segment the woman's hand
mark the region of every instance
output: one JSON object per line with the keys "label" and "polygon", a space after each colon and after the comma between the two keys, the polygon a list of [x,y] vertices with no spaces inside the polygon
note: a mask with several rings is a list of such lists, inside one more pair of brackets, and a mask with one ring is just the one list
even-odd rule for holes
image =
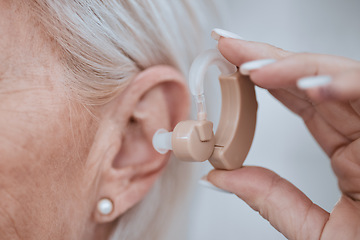
{"label": "woman's hand", "polygon": [[[342,194],[341,198],[330,214],[315,204],[293,185],[270,170],[258,167],[245,167],[232,171],[224,171],[216,170],[209,173],[208,180],[219,187],[236,194],[271,223],[278,230],[290,239],[360,239],[360,92],[360,62],[355,61],[340,57],[315,54],[298,54],[285,51],[266,44],[225,38],[220,38],[218,47],[220,51],[229,61],[238,66],[246,62],[262,59],[277,59],[275,62],[249,72],[250,78],[256,85],[268,89],[271,94],[303,119],[311,133],[330,158],[332,167],[337,177]],[[299,85],[307,88],[301,90],[297,88],[297,83],[300,78],[327,74],[332,80],[325,85],[309,88],[316,85],[316,79],[303,81],[306,85]]]}

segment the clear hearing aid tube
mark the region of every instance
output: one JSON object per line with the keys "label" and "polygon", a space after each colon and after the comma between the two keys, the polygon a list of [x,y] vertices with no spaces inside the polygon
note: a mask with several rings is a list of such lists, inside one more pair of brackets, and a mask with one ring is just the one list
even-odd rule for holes
{"label": "clear hearing aid tube", "polygon": [[[206,72],[209,66],[216,65],[219,69],[222,75],[229,75],[235,73],[237,70],[236,66],[233,65],[226,60],[220,53],[217,49],[209,49],[198,56],[194,61],[191,66],[189,76],[189,86],[191,94],[192,94],[196,104],[197,114],[197,120],[202,121],[207,119],[207,115],[206,108],[204,92],[204,81]],[[172,150],[172,146],[171,141],[172,132],[169,132],[163,129],[160,129],[154,134],[153,139],[153,146],[159,153],[164,154],[171,150]]]}
{"label": "clear hearing aid tube", "polygon": [[195,100],[197,112],[197,120],[206,120],[207,116],[206,109],[204,91],[204,81],[206,72],[209,66],[216,65],[219,69],[222,75],[229,75],[236,72],[237,68],[226,60],[220,53],[217,49],[209,49],[198,56],[194,61],[191,66],[189,76],[189,85],[190,91],[193,96]]}

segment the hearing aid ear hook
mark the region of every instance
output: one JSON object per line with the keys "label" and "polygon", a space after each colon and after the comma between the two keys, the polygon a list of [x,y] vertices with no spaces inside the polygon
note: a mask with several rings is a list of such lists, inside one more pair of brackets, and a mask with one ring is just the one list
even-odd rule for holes
{"label": "hearing aid ear hook", "polygon": [[[248,77],[240,75],[238,69],[221,56],[218,50],[213,49],[206,51],[198,56],[193,63],[190,70],[189,80],[190,90],[195,99],[197,110],[197,120],[188,120],[178,123],[172,132],[162,129],[158,130],[153,137],[153,147],[160,153],[164,154],[172,149],[174,154],[179,160],[195,162],[201,162],[207,160],[216,168],[230,170],[241,167],[246,157],[251,146],[255,130],[256,120],[257,104],[255,94],[254,86]],[[213,123],[207,120],[204,91],[204,79],[207,68],[213,64],[217,65],[221,72],[219,79],[222,92],[222,105],[220,121],[215,137],[213,131]]]}

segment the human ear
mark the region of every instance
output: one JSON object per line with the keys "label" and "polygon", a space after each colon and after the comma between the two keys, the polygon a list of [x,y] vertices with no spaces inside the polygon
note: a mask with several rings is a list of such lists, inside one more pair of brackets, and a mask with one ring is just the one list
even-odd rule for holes
{"label": "human ear", "polygon": [[174,68],[167,66],[155,66],[145,70],[137,75],[120,95],[101,109],[101,115],[100,124],[88,159],[99,169],[98,179],[97,202],[103,198],[109,198],[114,205],[111,213],[106,215],[99,213],[94,205],[94,218],[96,222],[108,222],[114,220],[143,199],[165,167],[170,155],[161,155],[154,150],[152,144],[152,138],[157,129],[164,128],[170,131],[180,121],[188,117],[189,111],[189,95],[183,76]]}

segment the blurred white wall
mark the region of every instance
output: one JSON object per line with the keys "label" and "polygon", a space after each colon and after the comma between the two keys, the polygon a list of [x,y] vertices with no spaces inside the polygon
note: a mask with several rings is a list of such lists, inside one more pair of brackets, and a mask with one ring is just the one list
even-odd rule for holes
{"label": "blurred white wall", "polygon": [[[360,0],[271,0],[217,0],[227,6],[221,10],[225,19],[225,29],[235,32],[247,40],[266,42],[288,50],[301,52],[305,51],[340,55],[360,60]],[[247,165],[258,165],[270,168],[297,186],[313,201],[330,212],[339,197],[337,182],[332,171],[327,157],[318,146],[306,129],[300,118],[291,113],[274,99],[265,90],[257,89],[257,97],[259,105],[257,126],[256,133],[252,148],[246,161]],[[196,194],[192,202],[192,210],[189,222],[190,229],[189,240],[199,240],[278,239],[285,239],[282,235],[272,228],[268,222],[262,219],[260,215],[254,212],[243,202],[234,196],[220,193],[198,186]],[[207,84],[208,108],[211,119],[217,123],[220,109],[220,92],[218,83],[214,81]],[[202,175],[206,174],[211,167],[207,164],[202,164]]]}

